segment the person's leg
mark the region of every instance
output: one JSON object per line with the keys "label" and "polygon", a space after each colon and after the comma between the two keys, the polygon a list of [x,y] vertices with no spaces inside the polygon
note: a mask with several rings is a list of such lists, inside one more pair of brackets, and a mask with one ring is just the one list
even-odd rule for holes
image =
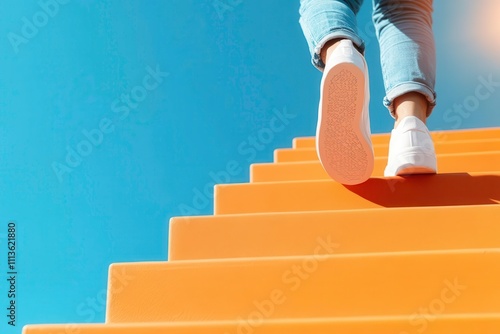
{"label": "person's leg", "polygon": [[373,149],[371,143],[370,123],[368,114],[369,94],[368,69],[363,54],[364,45],[357,33],[356,17],[363,0],[301,0],[300,17],[300,22],[309,45],[313,65],[324,73],[321,82],[318,116],[318,123],[316,133],[316,147],[319,159],[325,170],[331,178],[344,184],[357,184],[366,181],[371,175],[373,168]]}
{"label": "person's leg", "polygon": [[428,173],[435,173],[437,169],[435,152],[431,136],[425,124],[435,105],[436,94],[434,90],[436,66],[435,44],[432,29],[432,0],[373,0],[374,11],[373,19],[380,46],[382,70],[386,93],[384,103],[396,121],[391,136],[389,151],[388,162],[384,175],[389,176]]}
{"label": "person's leg", "polygon": [[362,53],[364,49],[364,43],[357,33],[356,16],[362,4],[363,0],[300,0],[300,24],[309,47],[313,65],[320,70],[323,71],[326,61],[326,53],[334,50],[334,42],[344,39],[350,39]]}
{"label": "person's leg", "polygon": [[433,0],[373,0],[374,11],[373,19],[380,46],[382,68],[386,94],[384,103],[396,120],[396,126],[405,116],[415,116],[424,122],[431,112],[435,104],[436,95],[434,90],[436,66],[435,44],[432,29],[432,22]]}

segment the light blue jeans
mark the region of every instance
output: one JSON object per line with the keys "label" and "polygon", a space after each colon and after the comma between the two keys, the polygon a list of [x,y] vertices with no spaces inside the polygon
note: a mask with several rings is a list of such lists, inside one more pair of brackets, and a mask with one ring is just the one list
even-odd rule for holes
{"label": "light blue jeans", "polygon": [[[429,103],[428,116],[436,103],[436,94],[434,90],[436,66],[435,44],[432,29],[433,0],[373,0],[373,21],[381,52],[381,63],[386,94],[383,102],[394,117],[393,100],[407,92],[418,92],[425,96]],[[300,0],[300,24],[309,46],[313,65],[322,71],[325,65],[320,57],[321,49],[329,40],[341,38],[350,39],[363,52],[365,47],[364,42],[359,36],[356,23],[356,16],[364,0]]]}

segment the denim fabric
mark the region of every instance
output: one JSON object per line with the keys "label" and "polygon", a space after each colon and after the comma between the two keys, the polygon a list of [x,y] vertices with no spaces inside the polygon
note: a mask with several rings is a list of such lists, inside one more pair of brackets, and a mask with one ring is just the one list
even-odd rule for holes
{"label": "denim fabric", "polygon": [[[382,70],[386,94],[383,102],[394,117],[393,102],[395,98],[409,92],[418,92],[425,96],[429,102],[429,115],[436,104],[436,94],[434,90],[436,66],[435,44],[432,29],[433,0],[373,0],[373,21],[380,46]],[[350,39],[363,52],[364,42],[358,33],[356,20],[356,16],[364,0],[300,0],[300,24],[307,41],[312,58],[312,62],[315,67],[322,71],[325,65],[320,57],[321,49],[329,40],[343,38]]]}

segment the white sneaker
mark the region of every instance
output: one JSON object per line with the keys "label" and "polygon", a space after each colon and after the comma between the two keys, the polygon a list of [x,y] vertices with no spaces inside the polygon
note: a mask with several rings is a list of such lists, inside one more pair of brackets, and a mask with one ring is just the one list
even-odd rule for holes
{"label": "white sneaker", "polygon": [[369,114],[369,79],[367,65],[363,55],[358,52],[351,41],[346,39],[341,41],[335,51],[331,54],[324,71],[321,83],[321,90],[316,137],[316,148],[321,164],[331,178],[341,183],[350,185],[364,182],[371,176],[374,164],[374,156],[372,147]]}
{"label": "white sneaker", "polygon": [[389,148],[388,162],[384,174],[386,176],[394,176],[416,174],[432,174],[437,172],[437,164],[433,141],[426,125],[421,120],[414,116],[406,116],[399,124],[396,129],[392,130]]}

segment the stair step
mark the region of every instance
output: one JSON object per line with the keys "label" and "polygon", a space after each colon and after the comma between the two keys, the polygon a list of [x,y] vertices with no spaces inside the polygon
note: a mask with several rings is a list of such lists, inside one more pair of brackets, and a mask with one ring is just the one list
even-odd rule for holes
{"label": "stair step", "polygon": [[[493,140],[475,140],[451,142],[435,143],[436,155],[447,154],[472,153],[491,151],[500,151],[500,139],[495,139]],[[282,148],[274,150],[274,162],[288,162],[311,161],[318,161],[318,157],[315,148]],[[387,157],[388,151],[388,145],[374,145],[374,151],[375,157]]]}
{"label": "stair step", "polygon": [[330,255],[336,250],[323,240],[319,240],[314,255],[297,257],[251,258],[224,260],[184,261],[113,264],[110,268],[106,323],[232,320],[244,318],[269,304],[275,304],[274,312],[269,312],[269,319],[281,319],[368,316],[409,315],[427,307],[438,309],[441,314],[480,313],[500,313],[500,249],[482,249],[476,250]]}
{"label": "stair step", "polygon": [[313,255],[318,237],[329,239],[340,246],[335,250],[336,254],[430,250],[488,248],[500,248],[500,205],[478,205],[470,206],[406,208],[308,212],[177,217],[171,218],[169,228],[169,260],[186,260],[227,258]]}
{"label": "stair step", "polygon": [[429,334],[491,334],[496,333],[500,327],[500,314],[468,314],[448,315],[434,314],[427,310],[428,313],[420,313],[416,310],[414,314],[401,316],[368,317],[332,318],[310,319],[287,319],[269,320],[263,312],[257,310],[247,315],[249,316],[238,321],[187,322],[183,323],[174,322],[121,324],[75,324],[53,325],[32,325],[24,327],[23,334],[57,334],[61,333],[96,334],[216,334],[238,334],[242,333],[269,334],[294,334],[317,333],[356,334],[376,333],[381,334],[400,334],[422,332]]}
{"label": "stair step", "polygon": [[[326,172],[318,160],[313,161],[308,161],[269,163],[259,163],[250,165],[250,182],[256,182],[288,181],[299,180],[322,180],[331,179]],[[479,172],[500,171],[500,151],[495,151],[472,153],[450,154],[437,155],[437,162],[439,173]],[[373,176],[383,176],[385,168],[387,164],[387,157],[375,157],[374,164]]]}
{"label": "stair step", "polygon": [[[466,140],[489,139],[493,139],[500,138],[500,128],[483,128],[479,129],[456,130],[434,131],[430,132],[432,137],[435,142],[443,141]],[[315,148],[315,137],[298,137],[293,139],[293,148]],[[372,134],[372,142],[374,145],[379,144],[388,144],[390,137],[390,133],[385,133],[381,134]]]}
{"label": "stair step", "polygon": [[362,184],[351,186],[343,185],[332,180],[273,182],[234,184],[222,184],[214,186],[214,214],[223,214],[310,211],[355,209],[389,207],[442,206],[484,204],[498,204],[500,199],[500,172],[492,173],[463,173],[427,175],[415,175],[407,177],[371,178]]}
{"label": "stair step", "polygon": [[[169,262],[117,263],[109,267],[106,324],[30,325],[23,328],[23,334],[75,333],[84,334],[236,333],[301,334],[305,333],[376,334],[448,334],[497,333],[500,327],[500,220],[500,128],[433,132],[440,174],[389,178],[375,177],[360,185],[346,186],[332,180],[326,175],[317,158],[314,137],[294,138],[293,149],[275,149],[275,164],[253,164],[250,171],[251,183],[237,184],[219,184],[214,187],[214,216],[173,217],[169,223]],[[382,175],[387,159],[389,134],[372,135],[376,157],[374,175]]]}

